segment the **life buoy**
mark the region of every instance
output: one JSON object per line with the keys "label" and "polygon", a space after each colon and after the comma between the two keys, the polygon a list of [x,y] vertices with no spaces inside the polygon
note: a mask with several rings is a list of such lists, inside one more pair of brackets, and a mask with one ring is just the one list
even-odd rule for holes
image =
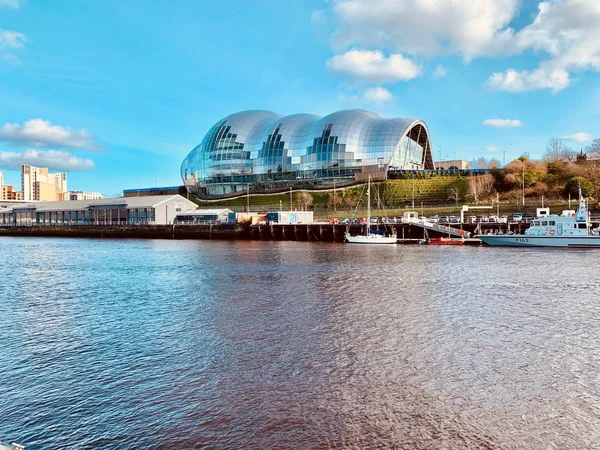
{"label": "life buoy", "polygon": [[549,231],[550,235],[554,235],[555,234],[555,230],[552,229]]}

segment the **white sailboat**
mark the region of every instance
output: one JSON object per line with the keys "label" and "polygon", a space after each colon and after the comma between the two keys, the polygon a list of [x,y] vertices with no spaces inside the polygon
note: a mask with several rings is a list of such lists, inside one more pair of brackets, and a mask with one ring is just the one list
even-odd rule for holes
{"label": "white sailboat", "polygon": [[351,236],[347,231],[345,235],[345,240],[350,243],[361,244],[397,244],[397,237],[395,233],[389,236],[386,236],[370,232],[370,218],[371,220],[370,211],[370,176],[369,174],[367,189],[367,218],[366,231],[364,235]]}

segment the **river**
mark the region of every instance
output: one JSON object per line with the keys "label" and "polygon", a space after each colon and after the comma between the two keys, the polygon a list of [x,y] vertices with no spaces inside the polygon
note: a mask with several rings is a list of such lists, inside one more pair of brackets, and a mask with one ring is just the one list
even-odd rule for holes
{"label": "river", "polygon": [[109,240],[0,237],[0,442],[18,441],[31,450],[75,449],[324,448],[489,449],[600,449],[600,250],[417,246],[357,246],[349,244],[282,242],[131,240]]}

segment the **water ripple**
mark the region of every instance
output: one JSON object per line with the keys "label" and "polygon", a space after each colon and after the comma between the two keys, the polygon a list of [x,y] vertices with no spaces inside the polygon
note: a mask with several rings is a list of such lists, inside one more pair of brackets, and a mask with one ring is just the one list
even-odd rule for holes
{"label": "water ripple", "polygon": [[526,249],[453,248],[417,246],[374,248],[348,245],[281,242],[230,242],[0,238],[0,411],[0,441],[19,440],[29,449],[348,448],[466,449],[600,449],[600,277],[597,271],[600,252]]}

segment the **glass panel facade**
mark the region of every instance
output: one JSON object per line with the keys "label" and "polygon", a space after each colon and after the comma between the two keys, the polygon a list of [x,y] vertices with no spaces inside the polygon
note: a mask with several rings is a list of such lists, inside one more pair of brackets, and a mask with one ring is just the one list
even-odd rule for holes
{"label": "glass panel facade", "polygon": [[275,192],[287,190],[291,186],[297,189],[328,187],[336,180],[339,184],[361,180],[360,174],[373,172],[386,173],[391,170],[434,169],[428,130],[424,122],[411,119],[386,119],[375,113],[362,110],[347,110],[334,113],[322,118],[307,114],[283,116],[267,111],[245,111],[226,117],[212,127],[198,146],[193,149],[183,162],[181,169],[182,180],[190,192],[202,198],[232,197],[251,192]]}

